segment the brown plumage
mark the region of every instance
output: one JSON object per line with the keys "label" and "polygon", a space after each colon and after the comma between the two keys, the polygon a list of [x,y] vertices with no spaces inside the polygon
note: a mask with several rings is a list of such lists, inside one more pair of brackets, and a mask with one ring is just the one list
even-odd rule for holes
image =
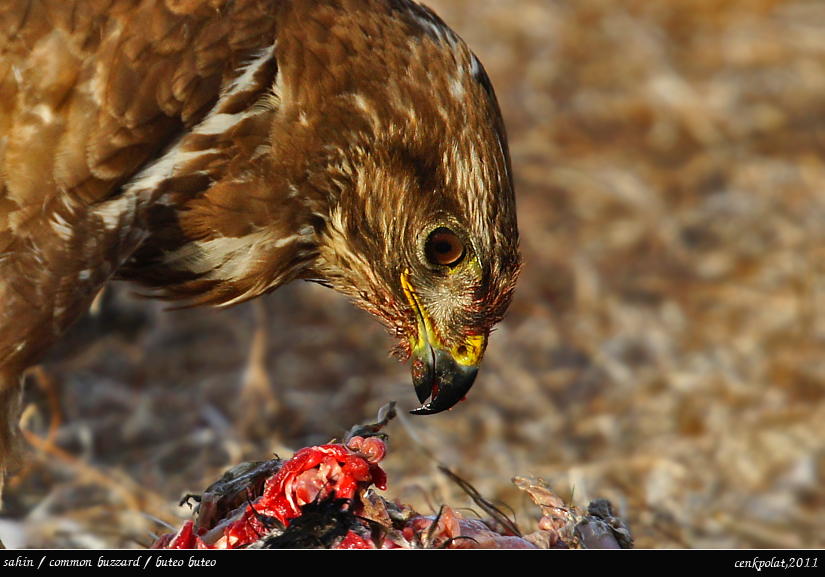
{"label": "brown plumage", "polygon": [[13,454],[20,376],[83,313],[102,286],[114,276],[142,283],[160,297],[196,304],[227,306],[266,293],[296,278],[330,285],[382,320],[400,339],[400,356],[413,355],[413,380],[425,414],[449,408],[469,390],[493,325],[505,314],[519,268],[518,237],[506,137],[492,87],[478,59],[434,13],[408,0],[327,0],[312,2],[269,0],[7,0],[0,4],[0,415],[0,465],[8,464]]}

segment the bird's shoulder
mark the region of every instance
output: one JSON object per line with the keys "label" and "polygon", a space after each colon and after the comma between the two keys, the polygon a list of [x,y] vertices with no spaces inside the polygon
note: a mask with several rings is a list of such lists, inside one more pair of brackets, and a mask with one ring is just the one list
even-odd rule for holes
{"label": "bird's shoulder", "polygon": [[29,217],[10,218],[11,211],[34,211],[51,204],[60,193],[88,204],[107,198],[148,161],[171,142],[179,132],[201,120],[224,87],[259,46],[271,41],[273,23],[266,15],[273,2],[257,1],[102,1],[60,0],[35,2],[5,1],[0,8],[0,163],[2,167],[0,209],[8,227]]}

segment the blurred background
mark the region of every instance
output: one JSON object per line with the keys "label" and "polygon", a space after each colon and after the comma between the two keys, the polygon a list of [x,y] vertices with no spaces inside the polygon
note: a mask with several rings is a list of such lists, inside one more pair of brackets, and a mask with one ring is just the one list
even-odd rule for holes
{"label": "blurred background", "polygon": [[407,366],[386,355],[394,342],[377,323],[332,291],[304,283],[289,286],[266,298],[225,311],[203,310],[164,311],[165,304],[133,298],[131,286],[113,286],[49,359],[29,376],[24,421],[32,445],[26,469],[9,483],[0,534],[9,547],[142,547],[190,514],[176,504],[183,493],[200,491],[239,461],[289,455],[302,446],[327,442],[396,399],[403,415],[389,426],[388,497],[410,504],[421,512],[472,506],[468,498],[436,469],[443,462],[487,497],[510,507],[525,532],[535,530],[538,510],[510,481],[516,475],[541,477],[562,497],[584,506],[593,498],[609,498],[632,531],[638,548],[825,547],[825,285],[825,3],[817,0],[427,0],[478,54],[494,83],[508,127],[516,182],[525,267],[510,313],[493,335],[479,378],[466,402],[436,418],[406,415],[416,404]]}

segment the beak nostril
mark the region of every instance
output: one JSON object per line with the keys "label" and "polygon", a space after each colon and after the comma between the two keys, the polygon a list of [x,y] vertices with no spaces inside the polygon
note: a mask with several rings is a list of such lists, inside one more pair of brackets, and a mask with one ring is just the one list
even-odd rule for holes
{"label": "beak nostril", "polygon": [[457,355],[458,355],[462,357],[466,357],[469,353],[468,349],[466,345],[460,345],[456,350]]}

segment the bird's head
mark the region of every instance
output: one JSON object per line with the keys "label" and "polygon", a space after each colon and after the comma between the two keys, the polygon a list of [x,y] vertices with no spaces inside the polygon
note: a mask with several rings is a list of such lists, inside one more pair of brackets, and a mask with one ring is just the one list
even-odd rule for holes
{"label": "bird's head", "polygon": [[[305,276],[330,285],[382,320],[401,339],[396,351],[402,358],[412,357],[412,378],[421,406],[415,413],[430,414],[447,410],[463,398],[473,384],[493,326],[502,319],[509,304],[520,267],[515,203],[505,131],[492,86],[481,64],[461,40],[432,13],[422,8],[413,17],[406,13],[408,35],[370,34],[370,26],[381,27],[379,19],[360,23],[354,34],[368,33],[353,42],[368,42],[371,58],[346,61],[346,81],[335,77],[336,66],[328,64],[324,69],[329,86],[306,119],[308,129],[316,136],[323,125],[331,128],[313,157],[322,170],[310,170],[309,189],[327,192],[319,197],[314,223],[318,241],[318,257]],[[331,56],[321,49],[321,61]]]}

